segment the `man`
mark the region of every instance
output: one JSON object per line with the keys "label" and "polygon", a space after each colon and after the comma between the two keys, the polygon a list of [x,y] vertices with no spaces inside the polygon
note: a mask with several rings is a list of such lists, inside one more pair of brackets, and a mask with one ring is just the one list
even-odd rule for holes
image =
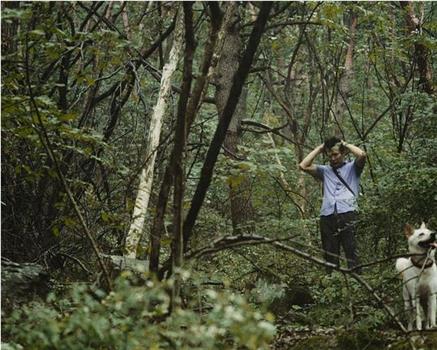
{"label": "man", "polygon": [[[366,161],[366,153],[356,146],[347,143],[335,137],[331,137],[308,154],[299,165],[300,169],[323,182],[323,200],[320,214],[321,218],[320,225],[322,245],[326,261],[339,267],[340,244],[343,248],[347,261],[348,267],[352,268],[358,265],[355,236],[357,219],[357,199],[359,192],[359,180]],[[329,165],[314,165],[313,162],[316,157],[324,151],[329,159]],[[355,161],[345,162],[344,157],[349,152],[355,156]]]}

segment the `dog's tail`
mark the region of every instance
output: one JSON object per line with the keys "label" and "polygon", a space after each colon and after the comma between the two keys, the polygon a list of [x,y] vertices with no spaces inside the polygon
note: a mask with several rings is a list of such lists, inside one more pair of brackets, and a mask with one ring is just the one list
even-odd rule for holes
{"label": "dog's tail", "polygon": [[398,273],[402,274],[404,271],[410,267],[410,263],[409,259],[405,258],[398,258],[396,261],[396,269]]}

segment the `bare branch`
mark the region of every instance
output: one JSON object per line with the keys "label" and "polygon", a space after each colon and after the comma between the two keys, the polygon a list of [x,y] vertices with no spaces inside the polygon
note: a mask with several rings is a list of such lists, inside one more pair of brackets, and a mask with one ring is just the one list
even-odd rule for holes
{"label": "bare branch", "polygon": [[290,252],[299,257],[319,265],[330,268],[349,275],[367,289],[370,293],[384,309],[386,312],[393,320],[404,334],[408,334],[409,332],[401,322],[392,308],[383,301],[383,300],[363,277],[354,272],[358,267],[351,269],[341,267],[325,261],[300,250],[280,242],[282,239],[271,239],[256,235],[240,235],[236,236],[228,236],[222,237],[212,242],[210,246],[201,249],[188,255],[187,258],[196,258],[202,255],[214,253],[224,249],[232,248],[249,245],[270,244],[279,249]]}
{"label": "bare branch", "polygon": [[[250,120],[242,120],[242,125],[254,126],[266,130],[265,132],[270,132],[281,137],[282,138],[295,145],[302,146],[308,149],[313,149],[313,147],[306,146],[305,144],[299,143],[291,139],[278,131],[282,129],[283,129],[287,125],[275,128],[272,128],[264,124]],[[258,132],[253,130],[247,129],[245,129],[254,132],[261,133],[265,133],[263,132]]]}

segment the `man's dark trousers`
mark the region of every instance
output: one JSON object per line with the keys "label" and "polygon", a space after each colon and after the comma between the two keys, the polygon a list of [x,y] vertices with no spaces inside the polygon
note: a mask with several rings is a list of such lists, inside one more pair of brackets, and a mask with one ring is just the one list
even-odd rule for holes
{"label": "man's dark trousers", "polygon": [[321,216],[320,224],[322,245],[325,255],[325,260],[339,267],[340,246],[341,244],[347,260],[347,264],[350,269],[358,265],[358,260],[356,250],[356,241],[355,236],[358,217],[356,212],[352,211],[352,212],[337,214],[337,213],[327,216]]}

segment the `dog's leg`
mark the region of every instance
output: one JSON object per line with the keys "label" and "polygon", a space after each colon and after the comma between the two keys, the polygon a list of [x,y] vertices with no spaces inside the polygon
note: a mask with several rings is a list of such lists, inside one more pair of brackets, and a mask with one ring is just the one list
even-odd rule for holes
{"label": "dog's leg", "polygon": [[415,306],[416,325],[416,329],[420,331],[421,329],[422,331],[422,323],[423,309],[420,303],[420,299],[418,295],[414,300],[415,304],[416,308]]}
{"label": "dog's leg", "polygon": [[428,328],[435,328],[437,327],[436,322],[436,317],[437,301],[437,297],[435,293],[433,294],[431,294],[429,298],[428,307],[427,320]]}
{"label": "dog's leg", "polygon": [[408,298],[409,299],[404,299],[404,307],[408,320],[408,331],[410,331],[413,329],[413,325],[414,311],[415,307],[413,305],[413,301]]}
{"label": "dog's leg", "polygon": [[409,289],[407,284],[404,284],[403,288],[403,292],[404,308],[408,321],[408,330],[410,331],[413,329],[414,313],[415,308],[414,299],[412,295],[410,295]]}

